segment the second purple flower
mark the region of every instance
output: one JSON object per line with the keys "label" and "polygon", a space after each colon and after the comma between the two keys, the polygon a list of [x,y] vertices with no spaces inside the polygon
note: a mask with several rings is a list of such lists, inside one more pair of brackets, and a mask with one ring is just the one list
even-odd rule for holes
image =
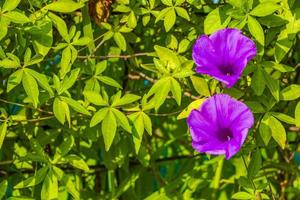
{"label": "second purple flower", "polygon": [[195,43],[193,47],[193,51],[192,55],[193,59],[197,66],[195,72],[209,75],[222,82],[229,88],[233,86],[240,78],[244,69],[249,61],[256,55],[256,47],[254,42],[249,38],[243,35],[241,31],[237,29],[230,28],[226,28],[218,31],[209,36],[205,35],[200,36]]}

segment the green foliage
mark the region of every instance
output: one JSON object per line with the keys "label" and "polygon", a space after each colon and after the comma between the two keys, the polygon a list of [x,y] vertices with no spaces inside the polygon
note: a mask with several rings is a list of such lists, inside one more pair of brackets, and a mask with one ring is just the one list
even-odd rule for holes
{"label": "green foliage", "polygon": [[[300,2],[296,0],[223,0],[216,4],[209,0],[115,0],[111,6],[101,7],[103,1],[96,1],[98,6],[89,6],[88,0],[2,0],[0,4],[0,187],[0,199],[152,199],[297,199],[300,195],[299,149],[300,113],[300,47]],[[255,115],[255,122],[240,152],[228,161],[222,156],[211,156],[197,153],[193,150],[185,120],[193,109],[199,108],[206,98],[217,93],[226,93],[246,103]],[[225,89],[222,84],[208,76],[196,74],[191,52],[193,44],[199,35],[212,33],[226,27],[238,28],[255,41],[259,53],[248,65],[238,83],[232,89]],[[108,17],[108,21],[95,22],[95,17]]]}

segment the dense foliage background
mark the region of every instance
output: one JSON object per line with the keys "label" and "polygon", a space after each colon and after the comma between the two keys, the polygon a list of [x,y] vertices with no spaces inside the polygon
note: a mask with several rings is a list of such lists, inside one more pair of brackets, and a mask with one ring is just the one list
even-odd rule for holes
{"label": "dense foliage background", "polygon": [[[300,108],[300,73],[299,69],[300,55],[300,0],[226,0],[220,1],[198,0],[91,0],[2,0],[0,6],[0,198],[8,199],[200,199],[300,199],[300,148],[299,144]],[[197,108],[207,96],[221,92],[245,102],[255,114],[255,125],[251,130],[241,151],[228,161],[222,156],[211,156],[197,153],[192,149],[185,118],[193,108]],[[240,29],[257,43],[258,55],[248,65],[240,81],[232,89],[226,89],[217,81],[209,77],[195,74],[191,55],[193,42],[200,34],[209,34],[226,27],[234,27]]]}

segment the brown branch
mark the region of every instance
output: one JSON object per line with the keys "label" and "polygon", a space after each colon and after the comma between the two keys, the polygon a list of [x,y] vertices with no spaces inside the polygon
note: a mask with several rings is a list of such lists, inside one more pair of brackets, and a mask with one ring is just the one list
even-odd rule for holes
{"label": "brown branch", "polygon": [[300,127],[289,127],[289,131],[296,132],[300,132]]}
{"label": "brown branch", "polygon": [[98,56],[93,55],[83,56],[78,56],[79,59],[86,59],[90,58],[103,59],[103,60],[111,58],[118,58],[126,60],[126,59],[134,57],[146,56],[150,53],[134,53],[136,54],[126,55],[114,55]]}
{"label": "brown branch", "polygon": [[40,112],[46,113],[52,115],[53,115],[53,112],[49,111],[46,111],[40,108],[36,108],[26,105],[14,102],[8,101],[4,99],[0,99],[0,103],[1,102],[8,104],[14,105],[26,108],[39,111]]}

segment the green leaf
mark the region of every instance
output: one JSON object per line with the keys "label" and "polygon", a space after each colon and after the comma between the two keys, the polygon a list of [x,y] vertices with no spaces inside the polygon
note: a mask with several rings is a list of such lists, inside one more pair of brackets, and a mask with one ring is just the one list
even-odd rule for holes
{"label": "green leaf", "polygon": [[7,88],[7,92],[9,92],[14,88],[21,83],[23,75],[23,70],[21,69],[19,70],[18,70],[11,74],[8,79]]}
{"label": "green leaf", "polygon": [[113,102],[111,106],[114,107],[121,106],[132,103],[140,99],[141,97],[137,95],[126,93],[128,94],[125,94],[122,98],[118,99],[117,99],[114,101]]}
{"label": "green leaf", "polygon": [[160,11],[156,17],[155,23],[156,23],[164,18],[166,14],[169,10],[173,9],[174,8],[168,7]]}
{"label": "green leaf", "polygon": [[72,54],[71,56],[71,51],[70,47],[66,47],[63,51],[62,54],[61,63],[62,77],[69,71],[71,67],[70,66],[71,58]]}
{"label": "green leaf", "polygon": [[154,48],[158,57],[164,62],[166,66],[172,69],[179,68],[181,65],[180,60],[179,60],[177,55],[174,52],[167,48],[156,45],[155,44]]}
{"label": "green leaf", "polygon": [[250,15],[261,17],[269,15],[273,13],[279,9],[281,8],[281,6],[273,2],[271,2],[265,1],[267,2],[263,2],[257,5],[250,13]]}
{"label": "green leaf", "polygon": [[174,35],[172,34],[168,34],[166,40],[166,47],[172,49],[177,49],[178,45],[178,41]]}
{"label": "green leaf", "polygon": [[73,99],[67,97],[61,96],[60,95],[60,99],[67,103],[70,106],[76,111],[83,114],[91,116],[90,115],[90,113],[86,110],[87,109],[80,104],[80,103]]}
{"label": "green leaf", "polygon": [[19,4],[21,0],[5,0],[5,1],[2,8],[2,12],[5,13],[3,12],[14,10]]}
{"label": "green leaf", "polygon": [[107,60],[103,60],[105,61],[98,62],[95,67],[95,75],[98,75],[105,71],[105,70],[107,67]]}
{"label": "green leaf", "polygon": [[37,105],[39,102],[39,91],[38,86],[36,81],[31,74],[30,74],[24,70],[23,72],[22,82],[24,89],[26,93],[33,101],[34,108],[35,107],[37,107]]}
{"label": "green leaf", "polygon": [[6,58],[0,61],[0,67],[6,68],[10,69],[8,68],[17,68],[21,66],[20,64],[21,63],[15,60],[13,60]]}
{"label": "green leaf", "polygon": [[298,127],[300,127],[300,100],[297,104],[296,108],[295,109],[295,125]]}
{"label": "green leaf", "polygon": [[181,87],[177,80],[173,78],[171,78],[171,91],[176,101],[179,106],[181,105],[181,95],[182,97]]}
{"label": "green leaf", "polygon": [[35,176],[32,176],[23,181],[19,182],[18,184],[14,186],[15,189],[26,188],[26,187],[30,187],[40,184],[45,178],[49,169],[48,167],[43,167],[37,171],[34,175]]}
{"label": "green leaf", "polygon": [[123,35],[119,32],[115,32],[113,36],[114,38],[114,40],[120,49],[124,51],[126,50],[126,45],[127,47],[126,41]]}
{"label": "green leaf", "polygon": [[84,160],[78,156],[73,154],[69,155],[64,158],[74,167],[80,169],[84,171],[88,171],[90,170],[88,166]]}
{"label": "green leaf", "polygon": [[183,119],[188,117],[192,110],[197,109],[199,109],[203,102],[204,102],[205,98],[201,99],[199,99],[194,101],[189,104],[187,108],[186,108],[177,116],[177,120]]}
{"label": "green leaf", "polygon": [[277,119],[272,116],[270,116],[269,123],[270,128],[272,132],[272,136],[274,139],[279,145],[283,150],[285,148],[286,138],[286,132],[283,126]]}
{"label": "green leaf", "polygon": [[155,109],[158,110],[158,109],[164,102],[167,97],[169,92],[170,92],[171,88],[171,86],[170,77],[165,78],[161,79],[154,84],[150,90],[147,95],[149,97],[153,95],[154,93],[154,96],[152,100],[150,100],[155,102]]}
{"label": "green leaf", "polygon": [[1,26],[0,33],[0,40],[1,40],[7,35],[9,22],[6,18],[2,17],[0,19],[0,28]]}
{"label": "green leaf", "polygon": [[187,10],[181,7],[175,7],[176,13],[181,17],[189,21],[190,21],[190,18],[188,12],[186,11]]}
{"label": "green leaf", "polygon": [[50,171],[46,176],[43,183],[41,193],[41,200],[46,200],[57,199],[58,197],[58,181],[55,175]]}
{"label": "green leaf", "polygon": [[74,144],[74,136],[70,134],[66,133],[64,135],[63,133],[63,138],[64,138],[62,142],[58,147],[57,149],[56,147],[56,153],[54,157],[54,160],[57,160],[69,153],[69,152],[72,148]]}
{"label": "green leaf", "polygon": [[133,11],[131,11],[128,17],[128,27],[131,28],[135,28],[137,24],[137,20],[135,15]]}
{"label": "green leaf", "polygon": [[51,48],[53,43],[53,37],[52,32],[53,34],[52,21],[47,17],[43,17],[42,19],[35,21],[35,23],[33,27],[28,30],[28,32],[31,36],[31,40],[36,53],[41,55],[46,56]]}
{"label": "green leaf", "polygon": [[173,9],[171,9],[165,14],[164,21],[164,26],[166,30],[167,33],[175,24],[176,20],[176,16],[175,9],[171,8]]}
{"label": "green leaf", "polygon": [[282,100],[289,101],[297,99],[300,97],[300,85],[292,84],[282,90],[280,94],[280,99]]}
{"label": "green leaf", "polygon": [[172,0],[161,0],[161,2],[165,5],[169,6],[173,6],[173,4]]}
{"label": "green leaf", "polygon": [[70,113],[68,104],[63,101],[62,102],[59,98],[55,98],[54,100],[53,107],[54,116],[56,117],[61,124],[64,124],[65,120],[66,116],[68,121],[70,124]]}
{"label": "green leaf", "polygon": [[266,113],[262,119],[259,126],[259,132],[262,139],[265,145],[267,146],[272,136],[272,131],[269,124],[270,124],[270,116],[272,116],[268,113]]}
{"label": "green leaf", "polygon": [[68,13],[73,12],[84,6],[84,4],[75,2],[71,0],[59,0],[45,6],[44,9],[45,9],[57,12],[64,13]]}
{"label": "green leaf", "polygon": [[72,45],[79,46],[85,46],[91,42],[91,39],[87,37],[83,37],[77,40],[72,42]]}
{"label": "green leaf", "polygon": [[259,171],[260,167],[261,169],[262,164],[262,160],[261,155],[259,150],[256,150],[253,155],[253,157],[252,157],[248,167],[248,177],[251,179],[253,179]]}
{"label": "green leaf", "polygon": [[108,102],[106,102],[100,94],[96,92],[92,91],[84,91],[83,93],[86,99],[90,102],[96,105],[101,106],[108,106]]}
{"label": "green leaf", "polygon": [[69,43],[70,41],[69,35],[68,33],[68,29],[66,24],[65,21],[58,16],[50,12],[49,11],[48,15],[51,19],[54,25],[58,31],[60,35],[64,38],[65,41]]}
{"label": "green leaf", "polygon": [[211,34],[218,30],[225,28],[229,23],[231,19],[226,13],[227,11],[227,7],[219,7],[210,12],[209,13],[206,17],[204,21],[204,33],[207,34]]}
{"label": "green leaf", "polygon": [[245,104],[250,108],[253,113],[265,113],[265,109],[264,108],[259,102],[255,101],[246,101]]}
{"label": "green leaf", "polygon": [[246,199],[253,199],[254,197],[254,196],[246,192],[238,192],[234,194],[230,197],[233,199],[241,199],[239,200]]}
{"label": "green leaf", "polygon": [[250,16],[248,16],[248,27],[251,34],[257,41],[261,46],[264,46],[265,42],[265,38],[263,30],[261,26],[258,21],[254,18]]}
{"label": "green leaf", "polygon": [[7,121],[3,122],[0,126],[0,149],[2,149],[2,146],[6,135],[8,124],[7,126]]}
{"label": "green leaf", "polygon": [[8,182],[5,178],[0,184],[0,199],[4,199],[5,194],[6,194],[8,183]]}
{"label": "green leaf", "polygon": [[118,88],[122,89],[122,87],[118,82],[111,78],[106,76],[96,76],[97,79],[102,82],[108,85]]}
{"label": "green leaf", "polygon": [[178,46],[178,52],[179,54],[182,53],[186,52],[190,46],[191,42],[189,40],[185,39],[184,39],[182,40],[181,40]]}
{"label": "green leaf", "polygon": [[26,23],[30,22],[30,19],[25,15],[19,12],[15,11],[10,11],[12,12],[9,12],[2,15],[5,16],[7,18],[11,21],[15,23],[23,24]]}
{"label": "green leaf", "polygon": [[62,182],[64,182],[64,183],[66,187],[68,192],[72,195],[74,199],[79,200],[80,198],[80,193],[77,188],[75,184],[71,179],[72,176],[66,176],[68,175],[64,176]]}
{"label": "green leaf", "polygon": [[133,138],[135,149],[136,154],[138,154],[142,140],[144,132],[145,124],[144,126],[144,121],[143,117],[142,112],[136,112],[138,113],[134,113],[130,115],[129,116],[129,117],[132,122],[134,126]]}
{"label": "green leaf", "polygon": [[290,50],[294,43],[295,35],[296,37],[297,30],[295,30],[295,23],[293,18],[280,33],[278,36],[275,46],[275,59],[277,63],[281,62]]}
{"label": "green leaf", "polygon": [[257,67],[256,72],[255,70],[251,80],[251,87],[257,96],[261,96],[262,95],[264,91],[266,86],[266,82],[264,76],[263,69],[262,69],[259,67]]}
{"label": "green leaf", "polygon": [[266,84],[274,98],[277,100],[275,101],[279,101],[280,92],[279,89],[280,91],[279,81],[277,80],[275,80],[271,77],[272,76],[265,71],[264,72],[264,76],[266,83]]}
{"label": "green leaf", "polygon": [[286,123],[294,125],[295,123],[295,122],[294,118],[291,117],[285,114],[277,112],[269,112],[269,113],[281,121]]}
{"label": "green leaf", "polygon": [[144,122],[145,129],[151,137],[152,134],[152,124],[151,119],[148,115],[143,112],[142,113],[142,114]]}
{"label": "green leaf", "polygon": [[103,120],[101,128],[102,134],[104,139],[105,149],[107,151],[109,150],[113,142],[116,132],[117,128],[117,124],[116,119],[114,115],[110,109],[107,113]]}
{"label": "green leaf", "polygon": [[111,110],[115,116],[117,120],[117,121],[121,126],[123,128],[128,132],[131,133],[131,126],[129,124],[127,117],[120,111],[114,108],[111,109]]}
{"label": "green leaf", "polygon": [[199,77],[193,76],[190,77],[193,85],[198,94],[202,95],[207,97],[210,96],[210,93],[207,82],[205,79]]}
{"label": "green leaf", "polygon": [[109,110],[109,108],[103,108],[101,109],[95,113],[90,122],[90,127],[92,127],[100,123],[106,116]]}
{"label": "green leaf", "polygon": [[37,82],[38,82],[41,87],[47,91],[48,91],[51,96],[53,95],[53,93],[52,89],[49,84],[48,81],[47,77],[43,74],[41,74],[31,69],[27,68],[28,69],[24,69],[24,72],[28,73],[33,77],[34,77]]}
{"label": "green leaf", "polygon": [[137,171],[135,171],[130,173],[128,177],[121,181],[121,184],[119,185],[117,190],[115,194],[112,199],[119,199],[120,196],[129,189],[133,186],[140,176],[141,170]]}
{"label": "green leaf", "polygon": [[72,70],[70,75],[69,77],[65,77],[61,85],[60,91],[59,92],[60,94],[65,92],[67,90],[73,86],[77,79],[79,74],[80,70],[79,68]]}

